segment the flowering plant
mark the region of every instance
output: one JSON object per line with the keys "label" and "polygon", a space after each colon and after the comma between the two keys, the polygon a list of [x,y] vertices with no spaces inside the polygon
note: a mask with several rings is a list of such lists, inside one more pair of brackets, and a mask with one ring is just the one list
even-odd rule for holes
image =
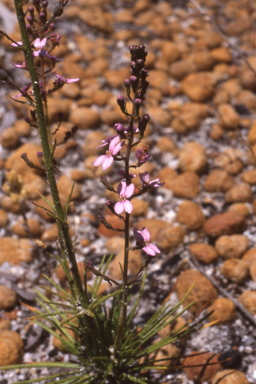
{"label": "flowering plant", "polygon": [[[54,155],[57,144],[52,138],[48,115],[48,95],[60,89],[63,85],[78,81],[78,78],[70,79],[51,72],[59,59],[50,53],[59,43],[61,36],[53,32],[55,28],[54,20],[61,15],[69,0],[59,0],[51,18],[47,21],[47,11],[48,1],[33,0],[24,13],[22,0],[14,0],[22,38],[22,43],[11,40],[14,47],[22,50],[25,56],[25,62],[15,66],[29,72],[30,82],[21,89],[13,83],[4,70],[0,72],[1,79],[16,88],[20,92],[13,99],[24,98],[31,108],[30,115],[25,118],[28,124],[39,129],[43,152],[36,152],[41,167],[35,166],[26,153],[20,155],[30,168],[36,167],[46,174],[54,203],[42,196],[49,208],[43,208],[57,223],[60,252],[60,256],[55,256],[66,274],[70,291],[65,290],[52,279],[46,277],[55,289],[49,291],[55,299],[50,299],[39,291],[37,300],[42,310],[33,309],[37,314],[30,319],[58,338],[64,349],[75,355],[76,363],[57,362],[53,363],[31,363],[29,368],[53,367],[65,369],[66,371],[35,380],[34,382],[45,380],[50,383],[80,384],[85,383],[111,383],[115,384],[128,383],[153,383],[153,369],[167,369],[166,362],[172,358],[155,358],[157,352],[164,346],[197,329],[200,322],[189,322],[159,341],[153,339],[161,329],[175,321],[188,307],[177,313],[185,298],[173,308],[166,300],[144,326],[135,325],[134,321],[146,279],[145,271],[148,265],[160,251],[156,245],[150,242],[150,234],[147,228],[133,228],[135,246],[130,248],[130,215],[133,210],[132,199],[145,193],[150,189],[160,187],[164,184],[157,179],[151,181],[147,171],[139,174],[141,185],[137,189],[131,181],[137,176],[131,172],[131,168],[135,169],[146,163],[150,156],[147,146],[141,144],[150,118],[148,114],[140,115],[148,86],[148,72],[144,69],[147,55],[146,45],[130,46],[131,62],[131,76],[124,81],[126,95],[131,104],[131,110],[128,110],[126,99],[121,94],[117,98],[117,103],[128,122],[126,127],[119,123],[114,126],[116,134],[104,140],[100,147],[107,147],[106,154],[98,157],[94,163],[95,167],[101,166],[105,170],[115,162],[123,162],[124,166],[118,173],[120,183],[116,190],[108,183],[106,178],[100,179],[107,189],[118,195],[119,201],[114,204],[111,200],[106,200],[106,205],[114,215],[124,222],[124,229],[113,228],[102,214],[98,219],[109,229],[124,232],[124,260],[121,266],[122,282],[116,281],[107,275],[107,269],[111,259],[102,258],[100,266],[96,269],[91,262],[85,263],[84,282],[79,274],[74,247],[74,243],[70,235],[67,219],[68,209],[74,186],[73,186],[63,209],[58,192],[55,175],[57,167]],[[146,255],[145,263],[135,276],[130,277],[128,273],[129,250],[142,249]],[[129,291],[143,274],[140,293],[128,312],[128,306],[131,301]],[[117,288],[112,293],[101,296],[97,294],[103,279]],[[88,289],[86,278],[86,269],[90,270],[96,277],[92,288]],[[48,88],[47,76],[50,72],[57,78],[53,84],[53,88]],[[13,365],[2,369],[27,368],[26,364]],[[132,151],[137,146],[135,157],[136,164],[131,163]],[[66,133],[65,142],[77,129],[73,127],[70,134]],[[24,380],[23,384],[31,382]]]}

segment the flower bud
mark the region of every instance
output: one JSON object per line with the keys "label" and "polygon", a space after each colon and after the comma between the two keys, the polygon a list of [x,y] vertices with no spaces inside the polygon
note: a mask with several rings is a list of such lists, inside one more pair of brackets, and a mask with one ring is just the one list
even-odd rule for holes
{"label": "flower bud", "polygon": [[131,76],[130,79],[130,83],[132,84],[133,92],[136,92],[138,85],[138,78],[135,76]]}
{"label": "flower bud", "polygon": [[49,26],[52,31],[55,29],[55,24],[53,23],[51,23],[50,26]]}
{"label": "flower bud", "polygon": [[39,17],[42,23],[45,23],[46,21],[46,12],[40,12],[39,15]]}
{"label": "flower bud", "polygon": [[42,6],[45,8],[47,8],[48,4],[48,2],[49,1],[45,0],[42,2]]}
{"label": "flower bud", "polygon": [[120,108],[123,113],[126,113],[126,102],[123,96],[121,95],[120,94],[117,98],[117,104],[118,104]]}
{"label": "flower bud", "polygon": [[39,151],[38,150],[37,155],[38,159],[41,166],[44,168],[45,166],[43,158],[43,152]]}
{"label": "flower bud", "polygon": [[114,129],[116,130],[117,134],[122,135],[124,133],[125,129],[122,124],[118,123],[114,125]]}
{"label": "flower bud", "polygon": [[137,99],[134,100],[135,110],[136,108],[136,114],[139,114],[139,111],[142,104],[142,100],[137,98]]}
{"label": "flower bud", "polygon": [[28,7],[28,11],[30,14],[34,14],[34,7],[30,6]]}
{"label": "flower bud", "polygon": [[128,78],[124,80],[124,84],[125,88],[130,88],[130,78],[129,80]]}
{"label": "flower bud", "polygon": [[27,17],[27,22],[31,25],[32,25],[34,21],[34,18],[30,13]]}
{"label": "flower bud", "polygon": [[33,162],[29,160],[26,153],[22,153],[20,157],[23,159],[30,168],[34,168],[35,167]]}

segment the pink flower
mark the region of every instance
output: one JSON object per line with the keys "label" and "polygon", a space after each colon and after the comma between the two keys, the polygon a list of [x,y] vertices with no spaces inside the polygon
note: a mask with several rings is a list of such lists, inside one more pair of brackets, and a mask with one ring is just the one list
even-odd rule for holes
{"label": "pink flower", "polygon": [[19,41],[16,43],[9,44],[14,47],[18,47],[23,45],[23,42],[21,41]]}
{"label": "pink flower", "polygon": [[134,184],[127,185],[125,181],[123,181],[118,185],[117,189],[119,196],[121,200],[115,204],[114,209],[117,214],[121,214],[124,211],[130,214],[132,212],[133,208],[132,203],[128,200],[133,194],[135,188]]}
{"label": "pink flower", "polygon": [[109,149],[107,150],[105,155],[102,155],[97,158],[94,162],[93,164],[94,166],[98,166],[102,164],[102,169],[104,170],[110,167],[112,164],[114,160],[114,156],[120,151],[124,144],[124,142],[119,142],[120,140],[119,136],[115,136],[110,142],[109,147]]}
{"label": "pink flower", "polygon": [[150,151],[149,153],[146,146],[141,147],[143,148],[138,148],[135,155],[138,160],[138,163],[141,164],[145,163],[148,159],[150,156]]}
{"label": "pink flower", "polygon": [[154,187],[156,188],[165,184],[165,181],[164,183],[160,183],[158,178],[152,181],[150,181],[149,174],[146,170],[144,173],[139,173],[140,180],[142,184],[143,188],[145,186],[149,186]]}
{"label": "pink flower", "polygon": [[142,231],[140,231],[136,228],[133,229],[134,235],[136,240],[136,244],[140,246],[147,254],[151,256],[155,256],[157,252],[158,253],[161,253],[157,246],[151,243],[149,243],[150,238],[150,234],[147,228],[143,227]]}
{"label": "pink flower", "polygon": [[63,76],[61,76],[57,74],[52,74],[58,78],[55,81],[55,83],[61,83],[65,84],[66,83],[68,84],[79,81],[81,79],[77,78],[72,78],[74,79],[67,78]]}
{"label": "pink flower", "polygon": [[47,38],[45,37],[44,39],[40,40],[40,38],[35,39],[35,40],[33,44],[36,51],[33,51],[33,56],[36,57],[40,56],[42,57],[46,57],[53,60],[58,61],[60,61],[55,57],[57,56],[49,55],[49,54],[44,48],[47,42]]}

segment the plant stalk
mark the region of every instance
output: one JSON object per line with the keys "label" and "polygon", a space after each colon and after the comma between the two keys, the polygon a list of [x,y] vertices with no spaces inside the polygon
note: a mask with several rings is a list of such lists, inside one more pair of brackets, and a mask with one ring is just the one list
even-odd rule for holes
{"label": "plant stalk", "polygon": [[48,139],[46,120],[37,72],[34,63],[33,56],[27,32],[25,20],[25,16],[22,5],[22,0],[14,0],[15,7],[23,44],[23,49],[27,66],[30,76],[35,99],[35,106],[41,141],[44,157],[46,174],[52,197],[56,216],[58,217],[57,222],[58,231],[61,248],[70,263],[70,267],[74,282],[74,289],[76,293],[76,296],[84,309],[88,307],[87,301],[83,291],[83,288],[78,269],[73,245],[64,211],[63,210],[57,187],[52,156]]}

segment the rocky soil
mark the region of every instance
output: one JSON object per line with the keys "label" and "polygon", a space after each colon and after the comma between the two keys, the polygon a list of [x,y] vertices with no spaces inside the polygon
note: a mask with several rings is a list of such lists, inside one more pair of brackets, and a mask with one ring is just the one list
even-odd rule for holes
{"label": "rocky soil", "polygon": [[[144,143],[151,150],[151,159],[145,166],[153,179],[159,177],[164,186],[134,201],[132,223],[139,228],[146,226],[151,233],[151,239],[162,251],[151,263],[138,322],[143,322],[170,293],[177,282],[170,300],[175,304],[196,283],[188,302],[195,300],[190,312],[184,316],[183,322],[205,306],[205,312],[215,309],[209,320],[218,322],[167,348],[165,353],[176,357],[203,351],[208,353],[187,358],[183,363],[197,365],[209,361],[217,363],[204,369],[200,367],[174,371],[162,375],[156,371],[156,382],[175,383],[191,383],[199,376],[202,383],[243,384],[256,382],[256,226],[256,167],[256,3],[252,0],[199,0],[200,9],[187,0],[73,0],[56,27],[63,36],[55,53],[64,60],[58,64],[58,72],[68,77],[80,77],[80,82],[64,86],[49,102],[49,117],[54,132],[60,111],[63,115],[63,123],[56,135],[57,142],[62,142],[66,132],[76,123],[79,127],[76,136],[66,144],[58,146],[56,153],[59,171],[58,186],[63,202],[67,199],[72,181],[76,181],[69,217],[72,236],[78,236],[77,259],[81,266],[85,258],[97,267],[104,253],[116,255],[110,266],[109,275],[115,279],[120,278],[119,263],[122,259],[122,240],[97,222],[97,214],[104,212],[108,221],[117,226],[121,224],[105,210],[105,200],[112,197],[99,182],[99,177],[105,175],[111,183],[116,183],[116,166],[105,171],[92,165],[99,152],[95,149],[104,138],[114,133],[113,124],[127,122],[116,105],[116,95],[124,92],[123,81],[129,74],[129,45],[144,42],[148,48],[147,68],[149,72],[150,87],[145,104],[145,112],[151,116],[150,127]],[[71,361],[72,357],[61,350],[56,341],[36,326],[26,320],[32,313],[24,304],[36,306],[34,288],[47,284],[42,274],[51,275],[65,287],[65,277],[48,253],[58,253],[56,226],[45,212],[32,203],[43,204],[35,189],[47,196],[49,191],[45,177],[27,166],[19,156],[25,152],[32,161],[37,162],[36,152],[41,149],[38,133],[23,121],[28,109],[22,104],[13,102],[7,97],[17,93],[2,84],[0,90],[1,195],[0,222],[0,365],[37,361]],[[11,64],[22,62],[22,55],[9,45],[7,39],[2,36],[0,47],[0,65],[22,88],[29,80]],[[20,40],[11,1],[0,1],[0,25],[16,41]],[[29,370],[0,373],[0,384],[7,384],[24,379],[32,381],[45,371]],[[142,266],[144,255],[135,250],[131,254],[130,273],[134,274]],[[163,337],[172,330],[168,327],[158,336]],[[106,282],[102,287],[102,292],[110,289]]]}

